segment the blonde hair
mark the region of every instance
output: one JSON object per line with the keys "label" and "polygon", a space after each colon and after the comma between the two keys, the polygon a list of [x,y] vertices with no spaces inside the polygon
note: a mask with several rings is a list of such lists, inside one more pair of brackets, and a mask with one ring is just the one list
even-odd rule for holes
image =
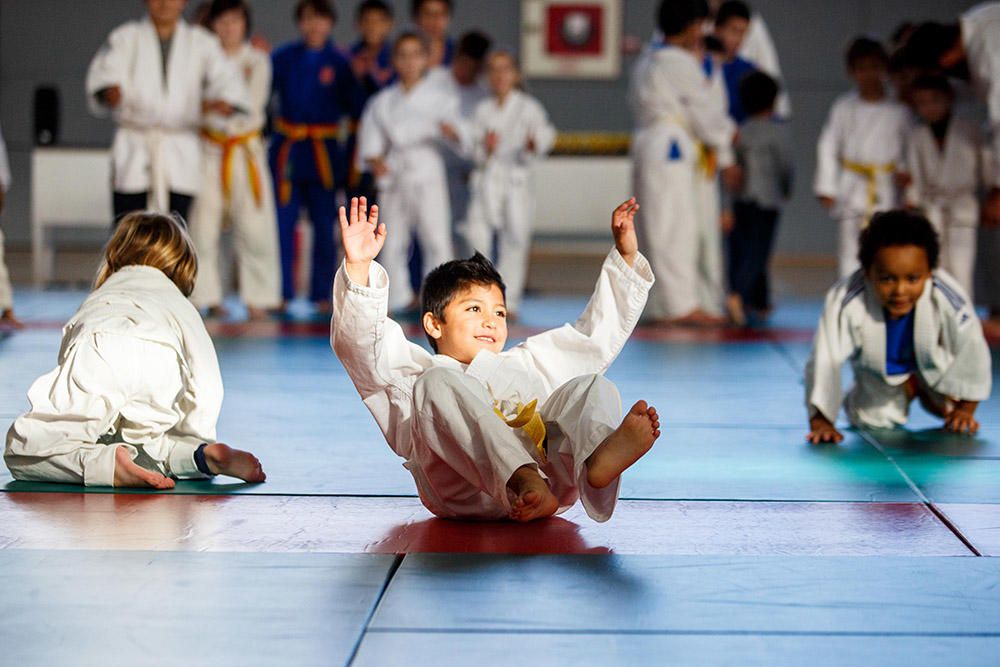
{"label": "blonde hair", "polygon": [[183,220],[172,215],[166,215],[150,211],[136,211],[126,215],[121,219],[106,246],[103,260],[95,282],[95,289],[103,285],[112,274],[127,266],[142,265],[158,269],[171,279],[185,296],[191,296],[197,272],[197,255],[192,241],[185,228]]}

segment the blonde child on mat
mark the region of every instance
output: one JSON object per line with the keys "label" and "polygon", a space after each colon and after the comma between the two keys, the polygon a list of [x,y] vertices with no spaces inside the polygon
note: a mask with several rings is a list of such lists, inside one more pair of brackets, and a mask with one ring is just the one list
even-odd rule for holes
{"label": "blonde child on mat", "polygon": [[373,261],[388,237],[385,224],[379,224],[377,206],[368,214],[366,200],[353,199],[349,218],[342,207],[340,214],[345,260],[335,279],[331,344],[392,448],[413,476],[423,504],[438,517],[529,521],[547,517],[581,500],[588,514],[599,522],[610,518],[617,500],[621,474],[649,450],[660,433],[657,412],[644,401],[635,402],[622,421],[618,389],[602,376],[627,341],[644,308],[653,277],[646,260],[639,252],[633,221],[638,206],[633,198],[615,209],[611,223],[616,245],[605,261],[591,301],[577,323],[537,335],[504,352],[507,330],[503,280],[482,255],[441,265],[426,278],[422,297],[423,327],[435,355],[407,340],[399,324],[387,318],[389,279],[385,269]]}
{"label": "blonde child on mat", "polygon": [[15,421],[7,435],[4,459],[15,479],[101,486],[171,489],[175,479],[198,479],[220,474],[260,483],[266,478],[256,457],[216,441],[216,425],[223,396],[223,386],[213,344],[195,307],[188,300],[196,277],[197,261],[193,246],[181,222],[170,216],[149,212],[134,212],[121,219],[107,246],[94,290],[65,327],[57,367],[34,382],[27,394],[32,408]]}

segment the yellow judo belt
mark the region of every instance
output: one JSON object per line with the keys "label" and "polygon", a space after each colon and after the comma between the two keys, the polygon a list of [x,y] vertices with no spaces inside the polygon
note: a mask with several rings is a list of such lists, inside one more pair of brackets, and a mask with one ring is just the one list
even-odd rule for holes
{"label": "yellow judo belt", "polygon": [[517,403],[514,416],[509,418],[501,411],[499,400],[494,405],[494,411],[500,419],[513,429],[522,431],[534,445],[540,456],[543,464],[547,463],[546,438],[546,428],[541,416],[537,411],[537,398],[527,404]]}
{"label": "yellow judo belt", "polygon": [[897,169],[894,162],[879,164],[857,162],[845,159],[841,161],[843,168],[866,179],[868,206],[863,226],[867,226],[874,212],[878,202],[878,175],[882,173],[891,174]]}
{"label": "yellow judo belt", "polygon": [[697,145],[698,152],[696,164],[698,170],[700,170],[705,177],[709,179],[713,179],[717,173],[718,163],[717,151],[702,142],[698,142]]}
{"label": "yellow judo belt", "polygon": [[292,188],[287,169],[290,151],[294,144],[304,141],[311,141],[316,167],[325,190],[334,190],[334,174],[324,140],[340,138],[340,127],[338,123],[326,124],[306,124],[292,123],[279,117],[275,122],[275,132],[285,137],[278,151],[275,177],[279,179],[279,202],[284,205],[290,201]]}
{"label": "yellow judo belt", "polygon": [[246,162],[248,176],[256,205],[260,207],[262,203],[262,181],[259,169],[251,148],[251,142],[261,136],[258,130],[239,135],[230,135],[207,128],[201,131],[201,136],[206,140],[220,147],[222,151],[221,166],[221,181],[224,200],[227,204],[231,200],[232,178],[232,164],[235,151],[238,147],[243,151]]}

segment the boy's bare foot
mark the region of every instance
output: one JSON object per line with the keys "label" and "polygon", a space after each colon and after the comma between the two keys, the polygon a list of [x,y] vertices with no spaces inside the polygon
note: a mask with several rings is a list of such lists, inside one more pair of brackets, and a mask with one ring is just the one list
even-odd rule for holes
{"label": "boy's bare foot", "polygon": [[527,522],[551,516],[558,510],[558,501],[545,481],[534,467],[528,466],[522,466],[512,476],[508,485],[516,497],[512,504],[511,517],[514,521]]}
{"label": "boy's bare foot", "polygon": [[251,321],[265,321],[270,319],[269,312],[265,309],[252,306],[247,306],[248,319]]}
{"label": "boy's bare foot", "polygon": [[8,308],[0,312],[0,326],[16,329],[22,329],[25,325],[15,316],[12,308]]}
{"label": "boy's bare foot", "polygon": [[747,322],[747,317],[742,298],[738,294],[732,293],[726,297],[726,308],[729,318],[731,324],[740,327],[746,326]]}
{"label": "boy's bare foot", "polygon": [[588,483],[595,488],[603,488],[609,485],[648,451],[660,434],[657,411],[641,400],[634,404],[617,429],[602,442],[586,462]]}
{"label": "boy's bare foot", "polygon": [[204,452],[206,461],[210,470],[215,474],[225,475],[237,478],[247,482],[256,483],[264,482],[266,477],[259,460],[252,454],[248,452],[232,448],[222,443],[214,443],[206,446]]}
{"label": "boy's bare foot", "polygon": [[127,487],[150,488],[161,490],[171,489],[175,487],[175,481],[157,472],[146,469],[140,466],[133,461],[128,450],[124,447],[119,446],[116,451],[113,483],[114,487]]}

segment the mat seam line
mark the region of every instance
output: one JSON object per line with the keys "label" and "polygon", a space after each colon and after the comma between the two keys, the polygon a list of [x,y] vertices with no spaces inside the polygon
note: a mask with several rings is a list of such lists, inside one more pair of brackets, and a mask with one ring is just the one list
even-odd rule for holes
{"label": "mat seam line", "polygon": [[857,429],[859,435],[885,457],[894,467],[921,501],[941,523],[977,557],[983,557],[983,555],[969,538],[968,539],[951,519],[930,500],[897,462],[892,455],[887,452],[874,436],[864,429]]}
{"label": "mat seam line", "polygon": [[685,636],[781,636],[854,637],[932,637],[993,638],[1000,637],[999,632],[931,632],[821,631],[745,630],[681,630],[601,629],[575,629],[571,628],[551,629],[538,629],[517,627],[503,628],[432,628],[382,627],[370,630],[374,634],[513,634],[536,635],[562,635]]}
{"label": "mat seam line", "polygon": [[366,618],[359,634],[345,663],[345,667],[350,667],[354,663],[366,636],[371,629],[370,625],[382,602],[389,587],[407,554],[396,554],[377,596]]}

